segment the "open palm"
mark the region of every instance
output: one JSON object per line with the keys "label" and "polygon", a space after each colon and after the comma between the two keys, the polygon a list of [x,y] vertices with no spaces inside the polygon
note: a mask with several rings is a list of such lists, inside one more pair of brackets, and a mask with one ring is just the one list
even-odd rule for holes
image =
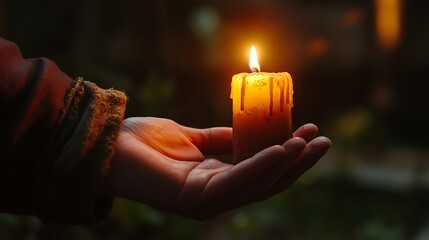
{"label": "open palm", "polygon": [[115,148],[116,153],[111,163],[111,171],[104,181],[106,190],[109,194],[126,198],[137,201],[184,216],[199,219],[204,219],[212,217],[220,213],[249,203],[262,200],[285,190],[324,155],[331,145],[330,140],[324,137],[315,138],[318,128],[312,124],[305,125],[295,132],[294,137],[282,145],[273,146],[263,150],[252,157],[234,165],[222,162],[216,159],[206,156],[232,153],[232,129],[219,127],[215,128],[199,129],[185,127],[167,119],[155,118],[147,118],[131,118],[124,120]]}

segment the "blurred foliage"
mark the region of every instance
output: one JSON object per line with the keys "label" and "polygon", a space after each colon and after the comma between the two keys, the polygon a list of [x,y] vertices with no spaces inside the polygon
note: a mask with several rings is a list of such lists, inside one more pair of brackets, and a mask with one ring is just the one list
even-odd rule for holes
{"label": "blurred foliage", "polygon": [[73,1],[55,0],[38,1],[22,0],[0,0],[0,35],[18,43],[25,57],[45,56],[54,60],[64,72],[73,77],[81,76],[102,86],[124,90],[129,97],[126,116],[155,116],[171,118],[183,124],[199,127],[231,125],[231,109],[229,95],[230,79],[233,74],[247,71],[248,49],[252,43],[257,46],[263,71],[289,71],[294,79],[294,127],[306,122],[317,122],[321,133],[330,136],[335,145],[325,158],[286,192],[263,202],[230,212],[208,221],[198,222],[155,210],[148,206],[120,199],[115,202],[109,219],[100,226],[89,228],[40,222],[37,218],[0,214],[0,239],[76,239],[80,240],[151,239],[247,239],[350,239],[363,240],[428,239],[429,233],[428,189],[429,183],[429,142],[427,137],[429,117],[428,79],[429,31],[420,23],[427,23],[429,2],[425,1],[402,1],[402,28],[399,41],[392,47],[386,48],[377,40],[375,0],[359,1],[274,0],[230,1],[197,1],[77,0]]}

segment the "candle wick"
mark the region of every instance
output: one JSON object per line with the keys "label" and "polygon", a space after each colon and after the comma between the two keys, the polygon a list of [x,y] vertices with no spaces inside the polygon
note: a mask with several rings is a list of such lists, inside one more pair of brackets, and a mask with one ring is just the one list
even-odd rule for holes
{"label": "candle wick", "polygon": [[252,73],[258,72],[259,74],[259,72],[258,68],[254,67],[251,68]]}

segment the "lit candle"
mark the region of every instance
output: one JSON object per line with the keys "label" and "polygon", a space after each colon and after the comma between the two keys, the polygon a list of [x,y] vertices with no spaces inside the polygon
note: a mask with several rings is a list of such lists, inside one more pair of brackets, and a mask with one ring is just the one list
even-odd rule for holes
{"label": "lit candle", "polygon": [[293,91],[292,78],[288,72],[272,73],[260,72],[260,67],[258,63],[255,49],[252,45],[250,56],[250,62],[249,67],[253,73],[240,73],[233,76],[231,86],[231,98],[233,101],[233,161],[237,163],[252,156],[263,149],[278,144],[282,144],[292,136],[292,120],[291,109],[293,106]]}

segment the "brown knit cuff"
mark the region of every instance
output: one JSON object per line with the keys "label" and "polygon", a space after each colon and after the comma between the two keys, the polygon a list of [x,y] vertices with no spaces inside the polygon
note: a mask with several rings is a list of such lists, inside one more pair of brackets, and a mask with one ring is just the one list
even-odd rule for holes
{"label": "brown knit cuff", "polygon": [[109,168],[109,162],[114,152],[114,146],[124,115],[126,103],[125,93],[111,89],[103,90],[92,83],[79,79],[67,96],[68,101],[64,108],[62,131],[59,142],[65,142],[59,155],[52,167],[51,187],[47,192],[48,199],[42,208],[42,211],[39,215],[42,219],[52,221],[79,224],[93,224],[99,222],[107,215],[112,199],[100,197],[99,192],[102,176]]}

